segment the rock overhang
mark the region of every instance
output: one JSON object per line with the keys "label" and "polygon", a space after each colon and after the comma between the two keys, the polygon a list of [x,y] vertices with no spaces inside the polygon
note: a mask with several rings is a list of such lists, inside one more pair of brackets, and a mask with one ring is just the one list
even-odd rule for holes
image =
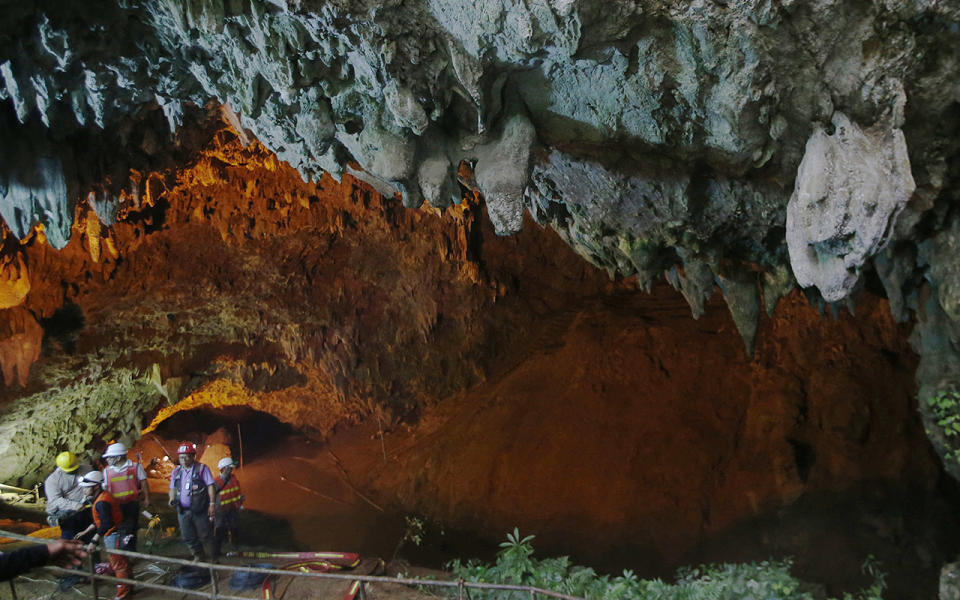
{"label": "rock overhang", "polygon": [[[57,3],[26,3],[4,16],[1,64],[5,154],[0,159],[1,215],[13,234],[24,239],[38,221],[54,248],[67,245],[77,204],[87,200],[104,226],[111,226],[121,204],[151,195],[149,172],[185,160],[221,111],[242,137],[251,134],[307,178],[354,172],[387,195],[400,195],[408,206],[446,207],[461,197],[462,165],[469,165],[499,235],[518,231],[523,211],[553,228],[584,258],[618,276],[636,276],[645,288],[662,275],[684,294],[695,316],[718,286],[750,351],[762,306],[772,312],[778,299],[799,283],[818,304],[850,301],[875,273],[898,318],[918,315],[917,348],[938,348],[938,382],[929,384],[920,365],[922,395],[960,380],[960,361],[939,338],[960,339],[955,322],[960,286],[953,286],[960,121],[958,7],[940,4],[825,1],[810,5],[793,2],[550,2],[527,6],[442,0],[375,2],[208,2],[183,4],[129,0],[93,12]],[[23,292],[23,267],[8,261],[13,298]]]}

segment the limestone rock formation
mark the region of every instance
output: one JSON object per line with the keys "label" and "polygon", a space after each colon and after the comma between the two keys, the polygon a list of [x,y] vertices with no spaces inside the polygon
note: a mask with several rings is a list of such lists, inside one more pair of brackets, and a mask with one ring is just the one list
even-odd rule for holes
{"label": "limestone rock formation", "polygon": [[10,386],[16,384],[26,386],[31,366],[40,356],[43,334],[43,330],[30,313],[22,309],[8,309],[3,320],[4,334],[0,340],[0,371],[2,375],[4,385]]}
{"label": "limestone rock formation", "polygon": [[960,564],[953,562],[943,566],[941,570],[938,597],[939,600],[960,600]]}
{"label": "limestone rock formation", "polygon": [[[109,231],[126,217],[149,221],[150,232],[168,227],[159,192],[174,186],[168,167],[193,161],[225,118],[245,146],[254,138],[310,181],[352,173],[386,196],[399,195],[407,207],[443,208],[464,196],[462,170],[471,172],[499,236],[519,231],[526,211],[540,224],[548,224],[582,256],[616,278],[635,277],[645,289],[664,274],[688,298],[694,316],[718,287],[750,352],[754,345],[758,318],[798,283],[814,304],[853,302],[860,287],[882,287],[898,319],[919,318],[918,347],[957,372],[957,305],[952,229],[960,193],[960,6],[952,2],[740,0],[735,2],[646,0],[626,2],[554,0],[535,3],[457,0],[230,0],[114,0],[92,10],[79,2],[5,2],[0,37],[0,217],[17,240],[43,237],[54,249],[68,246],[80,213],[88,256],[112,274],[123,251],[145,242]],[[222,240],[259,233],[240,209],[216,221]],[[922,364],[918,376],[923,395],[945,376]],[[289,201],[267,207],[283,222]],[[921,311],[932,296],[942,310]],[[106,229],[98,230],[89,209]]]}
{"label": "limestone rock formation", "polygon": [[836,133],[831,137],[818,127],[807,143],[805,154],[799,168],[795,190],[787,209],[786,236],[794,274],[799,285],[806,287],[815,286],[828,302],[843,300],[853,291],[865,262],[878,253],[889,240],[896,219],[915,190],[904,136],[901,130],[864,132],[841,113],[835,113],[833,123]]}
{"label": "limestone rock formation", "polygon": [[0,269],[0,309],[12,308],[20,304],[29,292],[30,288],[29,274],[22,255],[17,252],[3,257]]}

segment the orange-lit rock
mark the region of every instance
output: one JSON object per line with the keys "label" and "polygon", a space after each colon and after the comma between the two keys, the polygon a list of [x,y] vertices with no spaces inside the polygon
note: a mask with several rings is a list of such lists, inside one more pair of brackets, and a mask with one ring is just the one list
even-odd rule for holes
{"label": "orange-lit rock", "polygon": [[43,330],[33,317],[28,311],[14,308],[2,311],[3,317],[0,321],[0,369],[2,373],[4,385],[9,386],[16,384],[20,386],[26,386],[31,366],[40,356],[43,334]]}
{"label": "orange-lit rock", "polygon": [[0,275],[0,309],[12,308],[21,304],[30,290],[30,282],[28,270],[24,262],[23,255],[18,252],[15,255],[0,258]]}
{"label": "orange-lit rock", "polygon": [[[338,426],[378,415],[389,432],[410,428],[410,437],[385,445],[391,456],[385,467],[375,442],[365,487],[383,505],[431,514],[451,524],[500,533],[521,523],[555,551],[577,550],[594,556],[635,551],[652,570],[670,567],[751,524],[827,497],[825,510],[864,499],[858,490],[874,484],[927,499],[937,516],[941,472],[916,419],[912,402],[914,358],[906,342],[907,327],[893,323],[884,302],[865,294],[856,317],[824,318],[794,294],[760,324],[755,358],[747,358],[731,316],[716,293],[701,320],[693,320],[682,296],[663,285],[645,296],[635,280],[616,280],[579,258],[554,231],[529,221],[517,237],[498,237],[472,192],[463,203],[443,211],[406,209],[349,176],[308,183],[256,143],[246,148],[224,130],[190,168],[174,173],[144,175],[146,193],[123,203],[114,226],[76,226],[70,244],[56,252],[37,238],[22,246],[32,286],[22,305],[45,323],[49,350],[38,358],[29,378],[37,403],[69,409],[115,375],[109,396],[84,407],[92,428],[74,441],[87,449],[113,436],[135,438],[172,415],[242,406],[270,414],[320,439]],[[15,458],[0,464],[27,465],[15,476],[36,479],[58,450],[57,423],[34,425],[50,437],[17,447]],[[109,405],[115,414],[99,422],[91,404]],[[6,386],[1,399],[16,401],[18,392]],[[782,524],[799,529],[809,522],[799,518]],[[923,537],[929,555],[944,551]]]}

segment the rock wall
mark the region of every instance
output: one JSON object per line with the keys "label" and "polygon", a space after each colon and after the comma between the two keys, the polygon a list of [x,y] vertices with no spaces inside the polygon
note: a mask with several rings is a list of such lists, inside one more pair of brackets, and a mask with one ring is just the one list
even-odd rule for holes
{"label": "rock wall", "polygon": [[[952,3],[826,0],[806,4],[789,0],[601,2],[558,0],[531,5],[453,0],[168,2],[163,0],[127,0],[87,6],[48,0],[10,4],[0,27],[0,216],[16,240],[42,239],[67,251],[80,214],[90,257],[97,275],[130,268],[117,247],[144,242],[97,230],[127,216],[139,224],[129,231],[163,230],[169,217],[155,202],[169,166],[189,162],[225,119],[245,144],[253,136],[308,180],[351,174],[410,207],[444,208],[464,197],[459,182],[480,192],[497,235],[517,233],[527,215],[550,226],[582,256],[616,276],[635,276],[646,289],[662,274],[684,294],[696,316],[715,285],[723,294],[749,354],[754,349],[759,318],[799,283],[814,304],[853,303],[863,287],[882,288],[897,318],[948,319],[943,328],[921,327],[916,348],[936,352],[919,369],[920,407],[945,460],[960,444],[929,409],[930,400],[957,388],[956,286],[951,283],[958,183],[960,9]],[[284,223],[289,203],[262,202],[271,216],[249,220],[241,210],[217,219],[222,243],[236,235],[257,239],[260,222]],[[227,306],[208,339],[249,331],[259,309],[241,302]],[[381,368],[345,351],[338,364],[313,378],[326,381],[350,365],[376,375]],[[20,283],[9,302],[59,305],[57,294],[26,292]],[[238,265],[227,255],[212,269],[205,300]],[[5,270],[29,252],[10,238],[5,247]],[[419,324],[422,333],[438,328],[457,349],[456,334],[430,319]],[[179,234],[204,245],[184,213]],[[141,340],[163,322],[159,312],[136,332]],[[473,379],[474,366],[451,366],[459,383]],[[410,340],[390,340],[388,347],[428,348]],[[420,394],[378,383],[393,397]],[[283,347],[290,337],[274,332],[264,338]],[[396,278],[393,290],[418,285]]]}
{"label": "rock wall", "polygon": [[[856,315],[821,318],[797,292],[784,299],[773,318],[762,320],[755,360],[744,357],[735,326],[718,295],[707,302],[703,316],[695,322],[686,313],[683,298],[661,283],[649,294],[625,292],[570,305],[545,319],[544,334],[519,366],[427,411],[409,433],[394,430],[385,437],[386,460],[381,459],[379,443],[365,436],[367,461],[350,472],[365,479],[380,506],[398,506],[405,513],[430,515],[448,529],[487,532],[492,547],[505,530],[537,535],[535,545],[543,555],[569,555],[612,574],[628,568],[651,577],[672,573],[679,565],[793,556],[796,574],[809,581],[830,582],[830,598],[861,587],[860,565],[867,554],[877,557],[889,574],[887,598],[934,597],[939,565],[955,552],[954,497],[914,409],[912,373],[916,363],[904,334],[908,327],[894,323],[883,301],[866,300]],[[333,440],[336,456],[348,455]]]}
{"label": "rock wall", "polygon": [[[140,205],[122,210],[113,226],[90,227],[97,219],[77,218],[69,245],[56,251],[35,234],[20,248],[32,287],[22,306],[2,312],[8,322],[21,313],[43,325],[44,352],[33,357],[25,387],[6,385],[0,393],[3,426],[30,434],[12,436],[0,453],[7,470],[0,472],[5,481],[33,482],[62,447],[95,451],[102,440],[137,437],[157,414],[198,405],[249,404],[322,437],[337,424],[378,412],[387,421],[405,418],[515,362],[524,350],[511,341],[531,329],[531,315],[564,301],[615,287],[605,275],[569,254],[556,254],[560,241],[543,229],[523,240],[497,237],[474,199],[440,214],[432,210],[409,211],[350,177],[342,186],[327,178],[310,184],[256,143],[248,149],[226,129],[192,167],[166,179],[152,177]],[[555,282],[571,282],[564,297],[554,295]],[[82,415],[70,428],[62,419]],[[102,381],[106,400],[93,390]],[[103,414],[88,413],[103,401]]]}

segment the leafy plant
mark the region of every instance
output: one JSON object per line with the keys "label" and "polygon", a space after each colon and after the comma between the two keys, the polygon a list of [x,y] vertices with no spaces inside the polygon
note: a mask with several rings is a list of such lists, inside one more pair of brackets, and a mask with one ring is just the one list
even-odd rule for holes
{"label": "leafy plant", "polygon": [[401,549],[406,542],[412,542],[416,547],[422,544],[426,527],[423,519],[416,516],[408,515],[404,517],[405,525],[404,531],[395,548],[393,553],[392,560],[396,559]]}
{"label": "leafy plant", "polygon": [[[793,562],[789,559],[747,564],[704,565],[679,569],[674,585],[658,579],[647,580],[639,579],[633,571],[626,570],[619,576],[598,575],[593,569],[572,564],[568,557],[535,559],[532,545],[533,535],[522,537],[516,527],[500,545],[495,564],[484,564],[474,560],[464,563],[458,559],[447,564],[447,568],[466,581],[532,586],[593,600],[813,600],[813,595],[805,590],[801,582],[789,573]],[[874,557],[869,555],[861,568],[874,579],[874,584],[854,596],[846,595],[843,600],[881,600],[885,586],[884,575]],[[473,600],[527,599],[527,593],[493,590],[470,590]]]}
{"label": "leafy plant", "polygon": [[941,429],[947,445],[953,447],[944,448],[944,458],[960,464],[960,394],[954,386],[951,385],[940,390],[927,400],[928,407],[936,423]]}

